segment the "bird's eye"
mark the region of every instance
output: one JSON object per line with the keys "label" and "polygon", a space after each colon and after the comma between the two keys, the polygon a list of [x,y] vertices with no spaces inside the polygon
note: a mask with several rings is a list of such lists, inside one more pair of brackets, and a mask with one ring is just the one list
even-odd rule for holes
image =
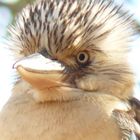
{"label": "bird's eye", "polygon": [[77,62],[81,64],[86,64],[88,62],[89,58],[89,56],[87,52],[80,52],[79,54],[78,52],[77,58]]}

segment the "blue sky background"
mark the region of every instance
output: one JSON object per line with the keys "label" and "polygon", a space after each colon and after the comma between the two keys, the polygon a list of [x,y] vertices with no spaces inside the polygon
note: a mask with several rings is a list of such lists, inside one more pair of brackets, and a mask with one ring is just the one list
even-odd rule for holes
{"label": "blue sky background", "polygon": [[[10,8],[6,6],[6,4],[11,5],[16,4],[16,2],[22,1],[20,0],[0,0],[0,110],[2,107],[6,102],[11,94],[12,81],[11,79],[13,70],[12,69],[12,65],[14,62],[12,61],[12,57],[10,56],[8,51],[5,48],[3,37],[6,37],[6,33],[8,25],[12,22],[13,18],[12,12]],[[130,54],[129,59],[136,74],[136,84],[137,82],[135,89],[135,96],[140,99],[140,37],[137,37],[131,53]],[[127,8],[131,10],[138,22],[140,23],[140,0],[124,0],[125,5],[127,5]],[[116,0],[116,2],[121,2],[122,4],[122,0]],[[29,0],[25,0],[27,1]]]}

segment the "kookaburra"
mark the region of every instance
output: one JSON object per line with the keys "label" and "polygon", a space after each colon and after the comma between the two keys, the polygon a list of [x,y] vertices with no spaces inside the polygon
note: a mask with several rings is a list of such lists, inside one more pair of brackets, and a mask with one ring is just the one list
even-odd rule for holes
{"label": "kookaburra", "polygon": [[116,5],[112,0],[40,0],[26,7],[17,17],[14,25],[10,27],[9,47],[13,52],[16,62],[13,66],[16,70],[16,82],[13,88],[13,92],[9,100],[0,113],[0,140],[128,140],[136,140],[140,136],[139,117],[139,101],[133,99],[134,75],[127,59],[127,56],[132,37],[135,33],[133,20],[126,10],[121,6]]}

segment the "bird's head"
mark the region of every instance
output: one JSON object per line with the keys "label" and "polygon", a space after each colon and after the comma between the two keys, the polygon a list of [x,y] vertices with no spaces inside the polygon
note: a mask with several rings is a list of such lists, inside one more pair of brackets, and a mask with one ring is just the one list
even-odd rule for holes
{"label": "bird's head", "polygon": [[115,5],[112,1],[96,0],[48,0],[42,0],[34,4],[27,6],[17,17],[15,26],[11,27],[10,31],[11,35],[11,44],[17,60],[19,60],[14,66],[24,80],[28,82],[32,87],[41,101],[52,100],[64,100],[75,99],[83,94],[94,93],[104,93],[113,95],[122,99],[130,98],[128,97],[131,96],[133,87],[133,74],[132,74],[127,61],[127,52],[131,37],[133,33],[132,21],[128,13],[123,11],[121,7]]}

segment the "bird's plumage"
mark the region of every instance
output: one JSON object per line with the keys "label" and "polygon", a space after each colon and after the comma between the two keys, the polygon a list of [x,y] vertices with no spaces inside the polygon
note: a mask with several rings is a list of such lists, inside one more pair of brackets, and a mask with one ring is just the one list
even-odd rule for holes
{"label": "bird's plumage", "polygon": [[[132,26],[133,28],[133,22],[130,16],[127,12],[123,12],[122,6],[116,6],[112,1],[96,0],[80,1],[82,0],[66,0],[65,2],[62,0],[57,1],[53,0],[49,1],[43,0],[36,4],[27,6],[19,15],[16,21],[16,25],[11,29],[12,38],[13,42],[11,49],[14,49],[14,53],[19,56],[15,58],[18,59],[24,57],[39,51],[46,50],[46,56],[57,60],[66,67],[65,71],[72,71],[69,75],[69,79],[77,82],[77,86],[84,89],[93,91],[94,90],[100,90],[109,94],[114,94],[120,98],[126,98],[132,94],[133,90],[133,75],[127,61],[127,54],[129,43],[131,36],[134,32]],[[85,67],[81,67],[76,63],[75,58],[77,54],[82,51],[86,51],[90,56],[89,62],[90,64]],[[78,69],[80,72],[81,76],[79,77],[85,79],[80,81],[76,74],[72,74]],[[80,82],[87,81],[83,84]],[[83,75],[87,72],[87,76]]]}
{"label": "bird's plumage", "polygon": [[[119,129],[114,121],[110,116],[112,114],[112,110],[115,108],[127,110],[127,108],[121,104],[119,100],[115,98],[108,95],[101,94],[100,96],[97,92],[94,96],[90,92],[88,95],[84,94],[76,100],[67,102],[58,102],[60,101],[52,102],[47,102],[43,104],[34,102],[34,100],[31,93],[31,89],[25,89],[26,84],[22,82],[24,90],[21,88],[16,91],[17,95],[15,97],[14,94],[7,105],[6,105],[1,114],[0,130],[1,134],[1,139],[8,140],[23,139],[46,140],[44,139],[55,140],[71,140],[71,139],[75,140],[84,139],[91,140],[96,138],[96,140],[119,140],[121,136]],[[95,112],[92,110],[96,110]]]}
{"label": "bird's plumage", "polygon": [[[112,0],[40,0],[33,4],[28,6],[17,16],[15,25],[10,28],[10,38],[9,48],[13,51],[16,60],[20,59],[14,66],[22,77],[17,80],[13,89],[13,93],[7,104],[3,109],[0,115],[0,138],[3,140],[25,140],[29,139],[38,140],[77,140],[81,139],[86,140],[118,140],[128,138],[134,139],[133,134],[139,135],[139,125],[129,113],[132,108],[129,102],[132,98],[133,94],[134,80],[134,75],[128,62],[127,58],[127,54],[134,31],[134,27],[133,20],[126,10],[121,6],[117,6]],[[46,70],[38,70],[30,66],[35,62],[35,68],[41,61],[36,60],[40,53],[46,61]],[[54,69],[54,65],[52,65],[52,69],[48,68],[48,64],[54,64],[54,62],[62,66],[63,70]],[[31,63],[23,65],[20,61],[27,61]],[[125,135],[125,132],[130,132],[129,135]],[[125,122],[129,122],[127,126]],[[35,60],[33,63],[31,59]],[[37,55],[31,55],[35,53]]]}

